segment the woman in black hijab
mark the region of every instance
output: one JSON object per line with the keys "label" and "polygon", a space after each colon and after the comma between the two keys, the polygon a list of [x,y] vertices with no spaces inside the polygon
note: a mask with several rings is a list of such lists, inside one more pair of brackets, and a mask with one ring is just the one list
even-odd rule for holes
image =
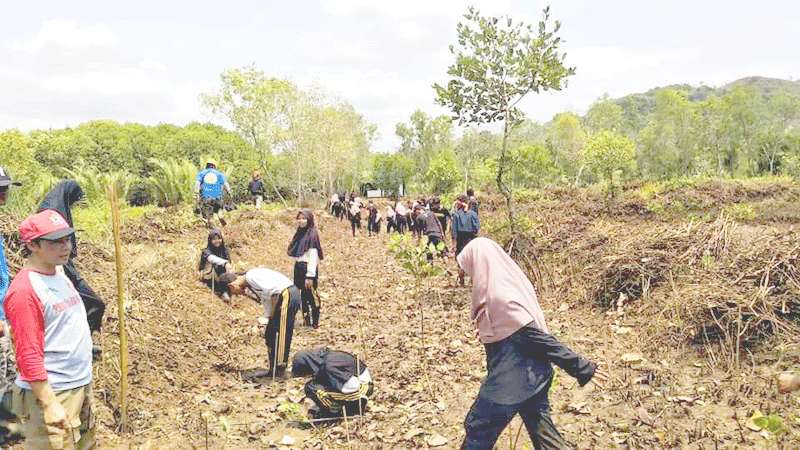
{"label": "woman in black hijab", "polygon": [[229,295],[223,286],[215,285],[215,283],[220,276],[228,272],[232,271],[231,261],[229,252],[225,245],[224,239],[219,229],[214,229],[209,232],[207,242],[207,246],[201,253],[198,268],[200,272],[200,279],[210,287],[214,288],[216,293],[226,301],[230,299]]}
{"label": "woman in black hijab", "polygon": [[[71,237],[72,249],[69,261],[63,267],[65,273],[79,293],[86,310],[88,323],[92,333],[100,333],[105,309],[105,304],[81,276],[74,264],[73,260],[77,255],[77,241],[74,233]],[[71,211],[72,205],[84,197],[84,193],[78,183],[73,180],[64,180],[57,183],[46,195],[39,207],[38,212],[49,209],[59,212],[65,219],[70,227],[74,227]],[[93,345],[93,355],[98,356],[101,350],[98,345]]]}
{"label": "woman in black hijab", "polygon": [[313,212],[309,209],[301,209],[296,216],[298,227],[288,247],[287,254],[295,260],[294,271],[294,285],[302,291],[302,305],[304,324],[318,329],[321,303],[317,292],[318,282],[318,269],[319,261],[323,259],[323,253],[318,232],[315,226]]}

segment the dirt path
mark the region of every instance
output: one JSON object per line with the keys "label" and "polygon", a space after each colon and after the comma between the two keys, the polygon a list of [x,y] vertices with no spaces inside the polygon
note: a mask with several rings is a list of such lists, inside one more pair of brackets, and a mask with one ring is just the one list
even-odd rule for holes
{"label": "dirt path", "polygon": [[[135,433],[122,441],[113,431],[114,357],[109,351],[97,369],[100,381],[101,440],[109,447],[135,445],[147,448],[208,448],[264,448],[272,445],[296,448],[457,448],[463,436],[462,421],[485,373],[484,351],[471,335],[468,290],[449,287],[449,278],[435,279],[424,293],[425,347],[420,336],[420,310],[412,298],[412,280],[400,270],[386,250],[386,235],[350,238],[348,225],[323,215],[319,221],[325,256],[320,269],[323,304],[320,330],[297,326],[291,352],[320,345],[356,352],[366,360],[377,386],[365,419],[307,429],[296,428],[278,409],[301,400],[304,378],[262,385],[242,382],[241,371],[265,366],[266,350],[257,320],[262,307],[241,296],[228,307],[195,282],[190,270],[205,239],[203,229],[166,239],[154,248],[134,243],[128,245],[132,283],[132,362],[132,417]],[[749,386],[750,396],[731,405],[732,380],[708,368],[696,355],[675,347],[648,353],[642,350],[650,336],[639,335],[637,324],[649,318],[647,309],[607,315],[574,299],[557,298],[547,290],[542,301],[551,330],[576,350],[608,366],[613,379],[606,391],[580,387],[560,370],[551,397],[554,420],[563,434],[581,448],[745,448],[766,442],[758,435],[740,428],[759,398],[771,389],[767,380]],[[293,230],[291,212],[271,216],[246,213],[225,231],[238,269],[264,265],[290,274],[292,265],[284,250]],[[510,447],[520,424],[518,418],[500,439],[500,448]],[[516,448],[531,448],[524,430]],[[568,277],[555,272],[556,288]],[[791,397],[784,404],[791,410]]]}

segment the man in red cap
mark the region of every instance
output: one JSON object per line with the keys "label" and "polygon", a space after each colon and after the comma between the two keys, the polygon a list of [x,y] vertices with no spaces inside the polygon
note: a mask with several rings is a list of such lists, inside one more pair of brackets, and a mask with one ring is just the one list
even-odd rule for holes
{"label": "man in red cap", "polygon": [[68,261],[71,251],[71,235],[75,232],[57,211],[46,210],[26,218],[19,227],[20,237],[27,250],[27,262],[11,283],[4,305],[4,310],[13,334],[18,371],[12,402],[15,412],[22,422],[26,448],[94,448],[94,422],[91,409],[92,355],[92,343],[84,306],[74,286],[58,267]]}

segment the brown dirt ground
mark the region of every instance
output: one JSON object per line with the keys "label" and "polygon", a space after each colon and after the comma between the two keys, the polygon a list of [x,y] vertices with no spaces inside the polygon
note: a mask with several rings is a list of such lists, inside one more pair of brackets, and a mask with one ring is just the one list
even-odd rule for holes
{"label": "brown dirt ground", "polygon": [[[102,361],[96,365],[96,402],[101,448],[427,448],[441,436],[447,440],[440,448],[457,448],[463,436],[462,421],[485,373],[484,352],[470,331],[468,290],[451,287],[453,276],[436,278],[424,292],[425,348],[420,338],[420,312],[411,292],[412,279],[396,266],[386,247],[387,236],[350,238],[348,225],[323,214],[318,220],[326,255],[321,267],[322,317],[320,330],[297,326],[292,351],[320,345],[357,352],[367,361],[377,387],[364,419],[300,430],[278,412],[278,405],[301,401],[304,378],[259,385],[242,381],[242,371],[264,366],[266,350],[257,320],[263,309],[246,297],[236,297],[229,307],[194,279],[197,260],[206,232],[199,226],[177,235],[144,226],[125,241],[130,359],[129,435],[117,435],[118,398],[116,384],[119,378],[117,316],[113,292],[113,264],[108,252],[84,245],[80,262],[84,275],[109,301]],[[612,378],[605,390],[579,386],[561,371],[550,395],[554,419],[561,432],[579,448],[796,448],[800,447],[799,397],[777,395],[774,381],[777,371],[800,364],[798,342],[770,341],[746,356],[738,372],[712,362],[695,348],[680,342],[658,339],[659,310],[652,302],[642,302],[609,312],[586,299],[593,286],[572,286],[594,248],[599,259],[612,235],[596,237],[594,243],[574,242],[576,233],[594,233],[609,226],[599,218],[568,216],[544,225],[553,250],[562,255],[548,269],[549,282],[543,283],[541,300],[551,330],[573,348],[606,366]],[[225,232],[237,270],[261,265],[291,273],[292,264],[284,250],[294,228],[291,210],[276,213],[237,211]],[[790,430],[779,439],[768,439],[745,426],[754,410],[780,415]],[[639,224],[608,217],[619,234],[636,235]],[[517,418],[497,443],[499,448],[510,447],[521,422]],[[523,430],[517,448],[532,448]],[[652,297],[675,295],[664,289]]]}

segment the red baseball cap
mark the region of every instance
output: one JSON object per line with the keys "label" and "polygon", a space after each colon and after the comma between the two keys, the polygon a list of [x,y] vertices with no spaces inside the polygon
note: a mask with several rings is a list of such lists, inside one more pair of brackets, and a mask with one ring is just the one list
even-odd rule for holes
{"label": "red baseball cap", "polygon": [[55,210],[48,209],[30,216],[23,221],[19,226],[20,238],[23,242],[30,242],[36,239],[57,240],[74,233],[74,229],[70,227],[64,217]]}

